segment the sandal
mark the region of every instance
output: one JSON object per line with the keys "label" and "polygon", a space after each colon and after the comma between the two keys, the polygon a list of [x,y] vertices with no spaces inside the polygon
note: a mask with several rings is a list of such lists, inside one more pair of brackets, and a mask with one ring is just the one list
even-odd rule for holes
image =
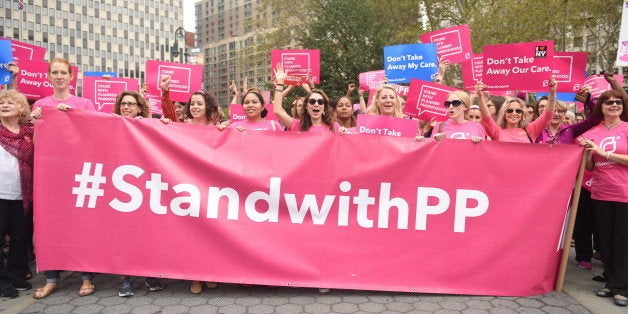
{"label": "sandal", "polygon": [[218,283],[214,282],[205,282],[205,286],[210,289],[216,289],[218,285]]}
{"label": "sandal", "polygon": [[201,282],[199,281],[192,281],[191,287],[190,288],[190,292],[194,294],[199,294],[202,292],[203,288],[203,286]]}
{"label": "sandal", "polygon": [[93,284],[91,285],[82,285],[80,288],[78,293],[80,297],[87,296],[93,294],[95,290],[95,286]]}
{"label": "sandal", "polygon": [[33,298],[38,299],[42,299],[47,297],[56,291],[60,289],[59,288],[58,284],[57,284],[51,288],[48,289],[44,287],[39,288],[35,290],[33,294]]}

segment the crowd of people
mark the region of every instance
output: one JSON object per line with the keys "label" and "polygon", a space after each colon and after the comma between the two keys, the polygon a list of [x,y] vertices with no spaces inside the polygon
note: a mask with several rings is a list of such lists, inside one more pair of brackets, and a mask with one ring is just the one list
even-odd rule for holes
{"label": "crowd of people", "polygon": [[[602,297],[612,297],[616,305],[626,306],[628,302],[628,198],[628,96],[612,75],[604,74],[613,89],[602,93],[597,99],[592,97],[589,87],[583,87],[576,97],[585,104],[585,113],[567,117],[570,110],[566,104],[556,99],[557,81],[551,77],[547,96],[532,104],[517,97],[508,98],[490,95],[480,81],[472,93],[459,90],[450,93],[443,105],[447,110],[448,118],[445,122],[420,121],[415,141],[471,140],[475,143],[489,140],[506,142],[580,145],[584,148],[589,179],[583,185],[575,232],[576,260],[582,268],[590,268],[593,254],[591,237],[595,234],[604,266],[603,280],[606,286],[596,293]],[[347,94],[331,100],[323,90],[316,88],[308,77],[302,85],[305,97],[289,96],[298,87],[285,85],[286,73],[279,64],[274,71],[272,108],[279,121],[267,119],[268,111],[262,89],[245,87],[240,91],[233,81],[230,89],[233,95],[232,104],[241,105],[245,120],[229,122],[213,94],[203,91],[192,92],[187,103],[173,102],[168,92],[169,76],[162,77],[160,84],[162,96],[163,123],[187,123],[202,126],[212,126],[220,130],[231,128],[241,131],[279,131],[356,133],[356,121],[359,113],[409,119],[403,112],[403,99],[391,85],[381,84],[371,104],[366,104],[363,90],[358,90],[359,104],[354,105],[352,98],[357,86],[348,83]],[[32,285],[27,281],[32,248],[33,218],[33,147],[34,123],[42,117],[41,107],[51,106],[61,110],[96,110],[91,100],[70,94],[70,83],[75,74],[71,66],[64,58],[50,61],[48,76],[54,91],[52,95],[36,101],[31,108],[25,96],[15,90],[5,89],[0,91],[0,180],[3,187],[0,191],[0,235],[9,239],[6,263],[0,263],[0,296],[16,297],[19,290],[31,289]],[[150,118],[151,114],[145,95],[147,87],[143,86],[140,91],[125,91],[117,96],[114,107],[114,115],[129,119]],[[33,298],[45,298],[59,289],[59,271],[45,271],[46,284],[34,291]],[[94,293],[93,273],[83,272],[79,296],[85,296]],[[133,296],[131,276],[122,275],[119,297]],[[215,288],[218,283],[193,281],[189,290],[196,294],[206,288]],[[158,278],[146,278],[146,285],[150,291],[162,290],[163,286]],[[290,104],[290,110],[284,109],[284,102]],[[608,142],[609,138],[615,139],[612,146]],[[442,67],[437,80],[444,74]],[[14,64],[11,71],[18,73]],[[330,289],[320,288],[324,293]]]}

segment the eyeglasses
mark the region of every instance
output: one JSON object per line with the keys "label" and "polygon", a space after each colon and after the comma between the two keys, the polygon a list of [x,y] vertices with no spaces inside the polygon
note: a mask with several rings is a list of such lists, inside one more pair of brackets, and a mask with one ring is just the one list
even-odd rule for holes
{"label": "eyeglasses", "polygon": [[308,104],[313,105],[317,103],[320,105],[324,105],[325,104],[325,100],[323,99],[308,99]]}
{"label": "eyeglasses", "polygon": [[120,107],[129,106],[127,107],[137,106],[138,103],[136,102],[121,102],[120,105]]}
{"label": "eyeglasses", "polygon": [[523,110],[521,109],[508,109],[505,111],[509,114],[512,114],[514,112],[517,114],[522,114],[523,112]]}
{"label": "eyeglasses", "polygon": [[620,105],[624,104],[622,100],[607,100],[602,103],[608,106],[611,106],[615,104]]}
{"label": "eyeglasses", "polygon": [[450,105],[454,105],[452,106],[457,107],[464,103],[460,100],[454,100],[452,101],[445,101],[444,104],[445,107],[449,107]]}

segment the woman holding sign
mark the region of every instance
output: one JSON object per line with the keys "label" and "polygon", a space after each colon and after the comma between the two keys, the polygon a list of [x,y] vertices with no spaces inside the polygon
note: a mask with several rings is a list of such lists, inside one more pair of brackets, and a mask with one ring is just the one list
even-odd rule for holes
{"label": "woman holding sign", "polygon": [[603,121],[578,138],[579,143],[586,148],[586,169],[592,171],[592,181],[591,194],[600,240],[602,259],[604,266],[604,276],[607,280],[605,288],[595,293],[601,297],[613,297],[615,304],[622,307],[628,305],[628,187],[628,121],[628,104],[624,101],[626,93],[612,90],[601,94],[593,111],[594,117]]}
{"label": "woman holding sign", "polygon": [[53,95],[37,100],[34,105],[31,117],[36,119],[41,118],[41,109],[38,107],[47,106],[51,106],[66,110],[70,108],[97,111],[91,100],[73,95],[71,94],[70,85],[74,77],[70,63],[66,59],[57,58],[52,60],[49,64],[48,78],[52,86],[54,91]]}
{"label": "woman holding sign", "polygon": [[305,109],[300,119],[294,119],[286,112],[282,105],[284,82],[286,75],[281,64],[278,64],[275,71],[275,91],[273,100],[274,112],[279,118],[281,123],[288,129],[292,131],[325,132],[333,131],[333,128],[329,112],[329,99],[325,93],[321,90],[315,89],[311,90],[305,97]]}
{"label": "woman holding sign", "polygon": [[529,124],[523,117],[525,107],[525,103],[516,97],[505,101],[500,111],[496,123],[492,118],[487,103],[488,97],[488,93],[484,91],[484,84],[480,82],[476,87],[476,93],[478,97],[478,101],[482,115],[482,123],[488,135],[494,140],[508,142],[533,143],[533,139],[536,139],[553,117],[556,98],[556,89],[557,85],[555,77],[551,76],[549,86],[549,94],[547,110],[536,120]]}

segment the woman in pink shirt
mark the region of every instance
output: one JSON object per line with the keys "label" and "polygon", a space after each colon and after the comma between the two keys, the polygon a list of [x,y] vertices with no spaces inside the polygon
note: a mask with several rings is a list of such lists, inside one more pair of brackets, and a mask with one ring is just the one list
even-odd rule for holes
{"label": "woman in pink shirt", "polygon": [[287,76],[280,63],[276,68],[275,75],[275,91],[273,100],[274,112],[278,117],[280,121],[288,130],[295,131],[322,132],[329,132],[334,130],[329,112],[329,99],[325,93],[321,90],[315,89],[311,90],[305,97],[305,108],[300,119],[292,118],[285,110],[282,105],[283,99],[283,95],[284,81]]}
{"label": "woman in pink shirt", "polygon": [[54,91],[53,95],[45,97],[36,101],[33,107],[31,117],[37,119],[41,118],[41,111],[40,107],[45,106],[53,106],[65,111],[70,108],[97,111],[91,100],[73,95],[71,93],[70,88],[70,84],[74,76],[71,66],[67,60],[60,58],[56,58],[49,63],[48,78],[52,86]]}
{"label": "woman in pink shirt", "polygon": [[613,297],[615,304],[622,307],[628,305],[628,156],[628,106],[625,92],[611,90],[601,94],[591,115],[603,121],[585,133],[577,141],[586,148],[586,169],[592,171],[592,179],[591,196],[593,203],[600,240],[600,249],[604,266],[604,277],[607,278],[605,288],[595,293],[601,297]]}
{"label": "woman in pink shirt", "polygon": [[548,106],[541,116],[533,122],[529,123],[522,117],[525,109],[525,103],[516,97],[505,101],[498,115],[497,122],[493,121],[488,106],[487,108],[488,93],[484,91],[484,84],[479,82],[476,88],[476,93],[478,97],[478,102],[482,116],[481,123],[485,129],[487,134],[494,140],[508,142],[533,143],[533,139],[536,139],[553,117],[555,101],[556,101],[556,81],[554,76],[550,77]]}
{"label": "woman in pink shirt", "polygon": [[265,118],[268,112],[267,108],[264,108],[265,102],[263,97],[259,90],[255,89],[249,89],[244,95],[242,99],[242,106],[246,119],[241,121],[234,122],[229,125],[229,128],[234,128],[240,131],[249,130],[262,130],[283,131],[283,127],[275,120],[266,120]]}

